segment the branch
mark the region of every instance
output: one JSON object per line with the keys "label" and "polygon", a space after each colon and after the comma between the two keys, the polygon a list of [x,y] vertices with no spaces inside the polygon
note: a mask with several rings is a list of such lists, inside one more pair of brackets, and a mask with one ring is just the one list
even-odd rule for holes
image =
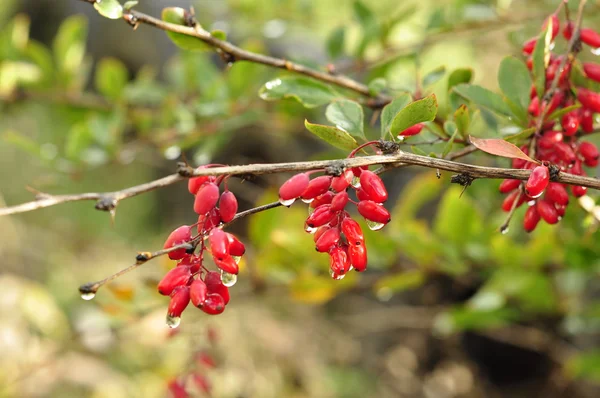
{"label": "branch", "polygon": [[[270,174],[286,172],[300,172],[314,170],[322,170],[328,174],[338,174],[344,169],[362,166],[381,165],[386,165],[386,169],[390,169],[413,165],[429,168],[455,172],[471,179],[482,178],[528,180],[531,170],[479,166],[409,153],[396,149],[393,153],[344,159],[265,164],[255,164],[195,169],[184,164],[180,164],[177,173],[162,178],[157,180],[119,191],[100,193],[90,193],[63,195],[54,195],[38,192],[36,200],[18,205],[0,209],[0,216],[21,213],[48,207],[67,202],[91,200],[96,200],[96,209],[107,211],[114,210],[121,200],[160,188],[168,186],[190,177],[212,175],[216,176],[223,175],[237,176]],[[560,172],[553,181],[566,184],[583,186],[594,189],[600,189],[600,179]],[[396,144],[381,142],[382,146]],[[464,148],[471,151],[471,146]]]}
{"label": "branch", "polygon": [[[156,28],[197,38],[219,52],[228,62],[245,61],[261,64],[307,76],[352,91],[369,98],[364,105],[373,108],[380,108],[391,102],[392,98],[384,94],[372,95],[367,86],[348,77],[319,71],[284,59],[251,52],[242,49],[227,41],[219,40],[198,25],[192,26],[186,26],[165,22],[149,15],[135,10],[124,10],[123,19],[134,27],[141,23],[156,27]],[[96,0],[80,0],[93,4]]]}

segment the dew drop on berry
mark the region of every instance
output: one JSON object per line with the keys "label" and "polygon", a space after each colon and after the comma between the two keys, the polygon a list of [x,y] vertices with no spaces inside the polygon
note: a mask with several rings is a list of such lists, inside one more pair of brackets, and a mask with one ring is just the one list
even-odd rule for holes
{"label": "dew drop on berry", "polygon": [[329,272],[331,277],[335,280],[342,280],[345,276],[345,274],[338,274],[334,272],[334,271],[330,269]]}
{"label": "dew drop on berry", "polygon": [[84,292],[86,293],[82,293],[81,296],[82,299],[87,301],[92,300],[95,296],[96,294],[93,292]]}
{"label": "dew drop on berry", "polygon": [[305,225],[305,232],[310,233],[308,234],[313,234],[319,229],[316,227],[311,227],[307,225]]}
{"label": "dew drop on berry", "polygon": [[307,199],[301,198],[301,201],[305,203],[309,204],[315,199],[313,198]]}
{"label": "dew drop on berry", "polygon": [[279,201],[281,204],[282,205],[288,207],[292,205],[296,200],[296,198],[289,199],[287,200],[282,200],[280,197]]}
{"label": "dew drop on berry", "polygon": [[167,315],[166,319],[166,323],[169,328],[176,328],[180,325],[181,321],[181,318],[177,316],[175,316]]}
{"label": "dew drop on berry", "polygon": [[360,178],[359,176],[353,176],[352,180],[351,185],[353,188],[358,189],[361,187]]}
{"label": "dew drop on berry", "polygon": [[382,229],[385,225],[384,223],[380,223],[365,219],[367,225],[370,230],[375,231]]}
{"label": "dew drop on berry", "polygon": [[237,275],[225,272],[221,270],[221,281],[223,285],[227,287],[231,287],[235,285],[237,281]]}
{"label": "dew drop on berry", "polygon": [[505,235],[508,234],[509,230],[509,227],[507,226],[502,226],[500,229],[501,234]]}

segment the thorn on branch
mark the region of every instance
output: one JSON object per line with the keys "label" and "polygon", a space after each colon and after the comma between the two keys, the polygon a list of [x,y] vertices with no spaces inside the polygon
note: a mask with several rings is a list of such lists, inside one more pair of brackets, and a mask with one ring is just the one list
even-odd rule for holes
{"label": "thorn on branch", "polygon": [[96,203],[95,208],[98,210],[105,211],[109,211],[112,213],[115,209],[118,203],[117,199],[113,197],[109,196],[104,196],[99,199]]}
{"label": "thorn on branch", "polygon": [[383,154],[392,154],[398,152],[400,149],[400,145],[392,141],[388,141],[380,140],[376,145],[377,148],[382,151]]}
{"label": "thorn on branch", "polygon": [[176,171],[180,176],[190,178],[188,177],[192,177],[194,169],[191,167],[186,163],[182,162],[178,162]]}

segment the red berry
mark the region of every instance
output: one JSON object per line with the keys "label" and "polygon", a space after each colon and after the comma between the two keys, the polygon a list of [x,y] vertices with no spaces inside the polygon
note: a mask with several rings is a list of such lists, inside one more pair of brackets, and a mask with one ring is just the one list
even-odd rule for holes
{"label": "red berry", "polygon": [[219,202],[219,207],[221,220],[225,223],[232,221],[236,214],[238,209],[238,203],[236,198],[234,194],[230,191],[225,191],[221,196]]}
{"label": "red berry", "polygon": [[171,294],[171,298],[168,309],[168,316],[175,317],[179,317],[185,309],[189,303],[190,299],[190,288],[187,286],[180,286],[175,289]]}
{"label": "red berry", "polygon": [[599,159],[600,154],[597,147],[592,143],[584,141],[580,142],[578,150],[579,154],[583,157],[586,162],[586,166],[587,165],[587,161],[595,161]]}
{"label": "red berry", "polygon": [[406,129],[402,131],[398,134],[398,137],[403,136],[403,137],[412,136],[419,134],[422,130],[425,124],[419,123]]}
{"label": "red berry", "polygon": [[313,239],[315,243],[316,243],[321,236],[327,231],[332,228],[330,225],[326,225],[319,227],[313,236]]}
{"label": "red berry", "polygon": [[201,186],[196,195],[194,203],[194,211],[198,214],[206,214],[215,207],[219,199],[219,188],[216,184],[212,182],[208,182]]}
{"label": "red berry", "polygon": [[504,200],[502,206],[502,210],[506,212],[510,211],[512,207],[514,202],[517,201],[516,207],[517,207],[521,206],[523,202],[524,203],[526,196],[519,191],[516,190],[509,194]]}
{"label": "red berry", "polygon": [[544,166],[537,166],[532,171],[529,178],[526,183],[525,188],[525,192],[529,197],[534,198],[540,197],[544,190],[547,186],[549,182],[549,171],[548,167]]}
{"label": "red berry", "polygon": [[593,132],[594,128],[594,118],[593,111],[587,108],[583,108],[580,113],[581,123],[582,130],[587,133]]}
{"label": "red berry", "polygon": [[336,192],[341,192],[347,189],[347,188],[351,183],[354,175],[351,169],[346,169],[341,175],[332,179],[330,187]]}
{"label": "red berry", "polygon": [[201,310],[207,314],[212,315],[217,315],[222,313],[225,309],[226,304],[223,297],[216,293],[209,293],[205,301],[203,307],[202,305]]}
{"label": "red berry", "polygon": [[219,272],[210,271],[205,275],[204,282],[206,283],[209,294],[214,293],[220,295],[223,299],[225,305],[229,303],[230,297],[229,290],[227,286],[223,285]]}
{"label": "red berry", "polygon": [[[198,191],[203,184],[207,182],[213,182],[216,178],[212,176],[200,176],[198,177],[193,177],[188,180],[188,189],[191,194],[196,195]],[[197,168],[197,170],[204,169],[205,167],[206,166],[201,166]]]}
{"label": "red berry", "polygon": [[585,62],[583,64],[583,69],[587,77],[598,82],[600,82],[600,64]]}
{"label": "red berry", "polygon": [[356,271],[361,272],[367,269],[367,255],[366,246],[363,244],[359,245],[353,245],[348,247],[348,253],[350,262]]}
{"label": "red berry", "polygon": [[340,234],[338,228],[331,228],[322,233],[316,242],[316,250],[319,252],[329,252],[329,250],[339,242],[340,238]]}
{"label": "red berry", "polygon": [[548,131],[544,133],[542,137],[538,141],[538,146],[543,149],[549,149],[553,148],[556,143],[563,141],[563,135],[561,132],[552,130],[553,131]]}
{"label": "red berry", "polygon": [[199,271],[202,262],[202,258],[198,256],[194,255],[186,255],[185,257],[178,262],[177,267],[186,266],[190,267],[190,272],[193,274]]}
{"label": "red berry", "polygon": [[361,188],[363,187],[361,187],[357,190],[356,191],[356,195],[358,200],[361,201],[371,200],[370,196],[366,193],[366,191]]}
{"label": "red berry", "polygon": [[191,270],[189,266],[180,266],[174,268],[167,272],[158,285],[158,292],[163,295],[169,295],[173,292],[175,288],[187,284],[192,275]]}
{"label": "red berry", "polygon": [[571,136],[575,135],[578,129],[580,124],[580,120],[579,113],[575,111],[571,111],[564,115],[562,119],[562,126],[564,130],[564,134],[567,136]]}
{"label": "red berry", "polygon": [[329,191],[325,193],[324,194],[317,197],[310,203],[310,207],[314,209],[323,205],[327,204],[331,204],[332,200],[335,195],[333,192]]}
{"label": "red berry", "polygon": [[391,218],[389,212],[382,205],[370,200],[359,201],[357,208],[359,213],[366,219],[378,223],[383,224],[387,224]]}
{"label": "red berry", "polygon": [[349,271],[351,265],[349,257],[347,252],[347,248],[339,246],[333,248],[330,252],[330,269],[333,275],[337,280],[336,276],[342,276]]}
{"label": "red berry", "polygon": [[523,44],[522,51],[524,55],[530,55],[532,54],[536,44],[537,38],[536,39],[535,37],[528,40]]}
{"label": "red berry", "polygon": [[203,306],[205,300],[207,296],[207,287],[204,281],[200,279],[196,279],[191,283],[190,288],[190,298],[194,306],[199,307]]}
{"label": "red berry", "polygon": [[571,39],[573,31],[573,24],[570,20],[565,26],[563,30],[563,34],[566,39],[569,40]]}
{"label": "red berry", "polygon": [[594,112],[600,112],[600,94],[594,92],[584,88],[577,88],[577,97],[584,107],[588,108]]}
{"label": "red berry", "polygon": [[386,201],[388,197],[387,191],[383,182],[379,176],[373,172],[368,170],[364,170],[360,177],[361,188],[367,195],[370,199],[378,203],[382,203]]}
{"label": "red berry", "polygon": [[554,40],[558,34],[560,29],[560,23],[558,18],[556,14],[554,14],[549,17],[546,20],[543,26],[544,31],[547,27],[548,21],[551,20],[552,22],[552,40]]}
{"label": "red berry", "polygon": [[303,192],[301,196],[302,199],[310,200],[315,198],[318,196],[323,194],[328,191],[332,180],[332,176],[320,176],[310,180],[310,181],[307,187]]}
{"label": "red berry", "polygon": [[331,209],[333,212],[337,212],[343,210],[348,202],[349,200],[349,196],[347,192],[346,191],[342,191],[335,195],[332,200],[331,205]]}
{"label": "red berry", "polygon": [[559,159],[567,164],[572,164],[576,162],[577,158],[574,151],[569,145],[563,142],[557,142],[554,147],[554,151],[556,155]]}
{"label": "red berry", "polygon": [[[164,244],[163,248],[168,249],[174,246],[188,242],[191,240],[191,226],[183,225],[171,232]],[[168,253],[170,259],[178,260],[183,258],[186,254],[186,249],[182,248],[183,249],[178,249]]]}
{"label": "red berry", "polygon": [[211,249],[211,252],[215,260],[222,260],[229,255],[229,240],[227,234],[222,230],[218,228],[211,229],[211,231],[208,238]]}
{"label": "red berry", "polygon": [[201,374],[197,373],[195,373],[192,378],[197,389],[201,391],[204,395],[208,396],[212,395],[211,394],[212,387],[211,384],[207,378]]}
{"label": "red berry", "polygon": [[551,182],[548,186],[545,192],[545,198],[549,201],[559,205],[567,205],[569,202],[568,192],[563,185],[559,183]]}
{"label": "red berry", "polygon": [[229,243],[229,253],[231,256],[240,257],[244,255],[245,253],[245,246],[235,235],[228,233],[227,232],[227,236]]}
{"label": "red berry", "polygon": [[184,384],[176,380],[171,380],[168,385],[169,397],[172,398],[189,398],[190,396],[187,392],[185,388]]}
{"label": "red berry", "polygon": [[309,175],[305,173],[301,173],[293,176],[289,179],[280,187],[279,191],[279,195],[280,201],[287,202],[296,199],[301,196],[304,191],[305,191],[309,184]]}
{"label": "red berry", "polygon": [[600,47],[600,34],[594,30],[589,28],[584,28],[580,30],[580,38],[582,42],[590,46],[595,48]]}
{"label": "red berry", "polygon": [[581,186],[571,186],[571,190],[574,196],[576,197],[580,197],[585,195],[587,191],[587,187]]}
{"label": "red berry", "polygon": [[328,223],[335,217],[336,213],[331,210],[331,205],[322,205],[314,210],[314,212],[307,218],[306,222],[306,226],[310,228],[315,228],[319,227]]}
{"label": "red berry", "polygon": [[537,210],[537,206],[530,206],[527,210],[524,217],[523,226],[526,232],[531,232],[535,229],[537,225],[540,220],[540,216]]}
{"label": "red berry", "polygon": [[539,99],[539,97],[535,96],[531,101],[528,108],[528,112],[532,115],[535,116],[539,116],[540,112]]}
{"label": "red berry", "polygon": [[544,200],[537,200],[537,210],[541,218],[549,224],[554,224],[558,223],[559,219],[558,213],[556,209],[553,204]]}
{"label": "red berry", "polygon": [[347,217],[342,220],[341,227],[342,231],[348,242],[351,246],[354,246],[364,244],[364,236],[360,226],[356,221],[349,217]]}
{"label": "red berry", "polygon": [[521,183],[521,181],[520,180],[512,179],[505,179],[500,185],[499,189],[500,193],[507,193],[512,191],[518,188]]}
{"label": "red berry", "polygon": [[198,218],[198,225],[197,230],[199,234],[203,234],[211,230],[215,227],[219,225],[221,221],[220,212],[218,208],[214,208],[207,214],[200,214]]}
{"label": "red berry", "polygon": [[564,205],[555,205],[557,212],[560,217],[564,217],[566,210],[566,206]]}
{"label": "red berry", "polygon": [[227,256],[217,259],[215,258],[214,260],[217,267],[227,273],[237,275],[239,272],[239,267],[235,260],[234,260],[232,256],[228,255]]}

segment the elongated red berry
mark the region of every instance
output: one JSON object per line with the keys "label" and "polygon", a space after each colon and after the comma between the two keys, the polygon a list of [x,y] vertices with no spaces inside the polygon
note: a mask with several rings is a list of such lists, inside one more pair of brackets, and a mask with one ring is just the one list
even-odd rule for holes
{"label": "elongated red berry", "polygon": [[587,192],[587,187],[581,186],[571,186],[571,190],[574,196],[578,198],[585,195]]}
{"label": "elongated red berry", "polygon": [[313,199],[327,192],[330,186],[332,180],[332,176],[321,176],[311,179],[307,187],[303,192],[301,196],[302,199],[309,200]]}
{"label": "elongated red berry", "polygon": [[331,210],[331,205],[323,205],[317,208],[316,208],[314,212],[307,218],[306,222],[306,226],[310,228],[315,228],[319,227],[328,223],[335,217],[336,213]]}
{"label": "elongated red berry", "polygon": [[170,295],[176,287],[186,285],[191,277],[191,271],[189,266],[180,266],[174,268],[167,272],[158,285],[158,292],[163,295]]}
{"label": "elongated red berry", "polygon": [[584,107],[588,108],[592,111],[596,113],[600,112],[600,94],[589,90],[584,88],[577,88],[577,97]]}
{"label": "elongated red berry", "polygon": [[516,190],[512,192],[504,199],[502,206],[502,210],[506,212],[510,211],[512,207],[514,202],[517,201],[516,205],[514,206],[518,207],[521,206],[524,202],[526,197],[523,193],[517,190]]}
{"label": "elongated red berry", "polygon": [[299,198],[309,185],[309,175],[305,173],[301,173],[293,176],[289,179],[280,187],[279,192],[279,197],[281,202],[287,202]]}
{"label": "elongated red berry", "polygon": [[201,186],[196,195],[194,203],[194,211],[198,214],[206,214],[215,207],[219,199],[219,188],[214,182],[208,182]]}
{"label": "elongated red berry", "polygon": [[222,260],[229,255],[229,240],[227,234],[223,230],[218,228],[211,229],[211,231],[208,238],[211,249],[211,252],[215,260]]}
{"label": "elongated red berry", "polygon": [[572,36],[573,30],[573,24],[570,20],[565,26],[563,29],[563,36],[568,40],[570,40]]}
{"label": "elongated red berry", "polygon": [[378,223],[383,224],[387,224],[391,218],[389,212],[380,204],[370,200],[369,200],[359,202],[357,207],[359,213],[366,219]]}
{"label": "elongated red berry", "polygon": [[559,159],[567,164],[572,164],[576,162],[577,158],[575,153],[571,146],[563,142],[557,142],[554,147],[554,151],[556,155]]}
{"label": "elongated red berry", "polygon": [[244,255],[245,253],[245,245],[234,235],[230,233],[227,233],[227,235],[229,243],[229,253],[231,256],[240,257]]}
{"label": "elongated red berry", "polygon": [[322,233],[316,242],[316,250],[319,252],[329,252],[330,249],[337,245],[340,240],[340,233],[338,228],[331,228]]}
{"label": "elongated red berry", "polygon": [[347,217],[342,220],[341,227],[342,231],[348,242],[351,246],[364,244],[364,236],[361,228],[359,224],[353,218]]}
{"label": "elongated red berry", "polygon": [[522,51],[524,55],[530,55],[532,54],[536,44],[537,38],[536,39],[535,37],[528,40],[523,44]]}
{"label": "elongated red berry", "polygon": [[190,267],[190,272],[193,274],[199,271],[200,267],[202,263],[202,258],[199,256],[186,254],[186,256],[180,260],[177,264],[177,267],[186,266]]}
{"label": "elongated red berry", "polygon": [[386,201],[388,197],[387,190],[383,182],[379,176],[373,172],[369,170],[364,170],[360,177],[361,188],[367,195],[372,200],[378,203],[382,203]]}
{"label": "elongated red berry", "polygon": [[579,127],[580,123],[580,119],[579,112],[573,111],[564,115],[562,119],[562,125],[564,132],[565,136],[571,136],[575,135]]}
{"label": "elongated red berry", "polygon": [[596,48],[600,47],[600,34],[594,30],[589,28],[584,28],[580,30],[580,38],[582,42],[592,47]]}
{"label": "elongated red berry", "polygon": [[226,255],[225,257],[217,259],[215,257],[215,265],[220,269],[227,273],[237,275],[239,272],[239,266],[231,255]]}
{"label": "elongated red berry", "polygon": [[331,209],[333,212],[337,212],[343,210],[348,202],[349,200],[349,196],[347,192],[346,191],[342,191],[342,192],[337,193],[333,198],[331,202]]}
{"label": "elongated red berry", "polygon": [[500,184],[499,189],[500,193],[508,193],[518,188],[521,183],[521,181],[520,180],[512,179],[506,179]]}
{"label": "elongated red berry", "polygon": [[208,292],[207,287],[204,281],[200,279],[196,279],[191,283],[190,288],[190,298],[193,305],[197,307],[202,307],[207,296]]}
{"label": "elongated red berry", "polygon": [[538,146],[543,149],[552,149],[557,142],[563,142],[563,135],[561,132],[552,130],[552,131],[546,131],[538,141]]}
{"label": "elongated red berry", "polygon": [[224,191],[219,200],[219,207],[221,220],[225,223],[232,221],[236,214],[238,209],[238,203],[235,195],[230,191]]}
{"label": "elongated red berry", "polygon": [[600,82],[600,64],[592,63],[588,62],[584,62],[583,65],[583,69],[585,73],[588,78],[598,82]]}
{"label": "elongated red berry", "polygon": [[225,306],[230,302],[230,297],[229,290],[227,286],[223,285],[219,272],[210,271],[205,275],[204,282],[206,283],[209,294],[214,293],[219,295],[223,298]]}
{"label": "elongated red berry", "polygon": [[537,206],[537,210],[540,216],[546,223],[550,224],[554,224],[558,223],[559,219],[558,213],[554,205],[547,201],[543,200],[538,200],[536,206]]}
{"label": "elongated red berry", "polygon": [[341,175],[333,178],[330,187],[336,192],[341,192],[347,189],[351,183],[354,175],[351,169],[346,169]]}
{"label": "elongated red berry", "polygon": [[[164,244],[163,248],[166,249],[170,248],[174,246],[188,242],[191,240],[191,226],[183,225],[171,232]],[[186,249],[178,249],[168,253],[170,259],[178,260],[183,258],[186,254]]]}
{"label": "elongated red berry", "polygon": [[537,210],[537,206],[530,206],[526,211],[523,223],[524,230],[527,232],[532,232],[536,227],[540,220],[540,216]]}
{"label": "elongated red berry", "polygon": [[330,269],[333,275],[337,280],[336,276],[342,276],[346,274],[349,270],[351,265],[347,250],[347,247],[338,246],[331,249],[330,254]]}
{"label": "elongated red berry", "polygon": [[580,113],[581,125],[583,131],[587,133],[591,133],[594,129],[594,118],[593,111],[587,108],[583,108]]}
{"label": "elongated red berry", "polygon": [[201,310],[207,314],[212,315],[217,315],[222,313],[225,309],[226,303],[224,302],[224,298],[220,295],[216,293],[209,293],[205,301],[203,307],[202,305]]}
{"label": "elongated red berry", "polygon": [[587,166],[587,161],[597,161],[600,155],[600,154],[596,145],[590,142],[582,141],[584,142],[580,142],[578,150],[579,154],[583,157]]}
{"label": "elongated red berry", "polygon": [[531,101],[528,107],[528,111],[531,115],[535,116],[539,116],[540,112],[539,99],[539,97],[535,96]]}
{"label": "elongated red berry", "polygon": [[398,137],[404,137],[413,136],[419,134],[422,130],[424,126],[424,124],[423,123],[419,123],[402,131],[398,134]]}
{"label": "elongated red berry", "polygon": [[324,194],[317,197],[310,203],[310,207],[314,209],[323,205],[327,204],[331,204],[332,200],[335,195],[333,192],[329,191],[325,193]]}
{"label": "elongated red berry", "polygon": [[545,194],[545,198],[549,201],[559,205],[566,205],[569,203],[569,199],[568,192],[562,184],[554,182],[551,182],[546,189]]}
{"label": "elongated red berry", "polygon": [[348,254],[350,262],[356,271],[361,272],[367,269],[367,253],[366,246],[363,244],[359,245],[353,245],[348,247]]}
{"label": "elongated red berry", "polygon": [[543,30],[547,29],[548,21],[551,20],[552,22],[552,40],[554,40],[558,34],[560,29],[560,24],[558,16],[554,14],[549,17],[546,20],[543,26]]}
{"label": "elongated red berry", "polygon": [[198,233],[202,234],[206,233],[214,228],[220,224],[221,220],[220,212],[218,208],[214,208],[206,214],[200,214],[198,218],[198,224],[197,229]]}
{"label": "elongated red berry", "polygon": [[361,187],[357,190],[356,191],[356,195],[359,201],[371,200],[370,196],[366,193],[366,191],[361,188],[363,187]]}
{"label": "elongated red berry", "polygon": [[186,391],[184,383],[181,382],[177,380],[171,380],[168,385],[169,397],[172,398],[190,398],[190,394]]}
{"label": "elongated red berry", "polygon": [[187,286],[180,286],[175,289],[171,294],[171,298],[168,309],[168,316],[175,317],[179,317],[185,309],[189,303],[190,299],[190,288]]}
{"label": "elongated red berry", "polygon": [[536,166],[532,171],[529,178],[526,183],[525,188],[525,192],[529,197],[534,198],[540,197],[547,186],[549,182],[549,171],[548,167],[544,166]]}

